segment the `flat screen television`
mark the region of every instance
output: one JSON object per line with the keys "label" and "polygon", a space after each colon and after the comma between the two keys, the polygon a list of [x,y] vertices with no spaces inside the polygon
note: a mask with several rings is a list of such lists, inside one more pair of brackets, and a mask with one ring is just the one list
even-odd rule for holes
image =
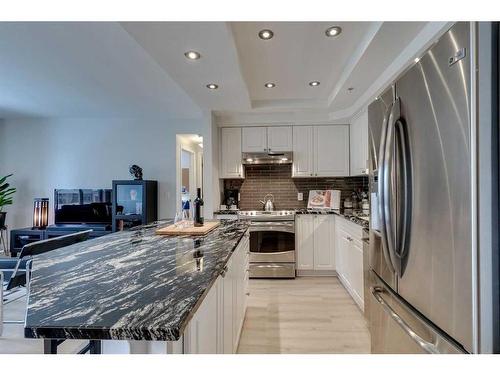
{"label": "flat screen television", "polygon": [[112,193],[112,189],[55,189],[54,196],[54,206],[55,210],[54,219],[55,224],[111,224],[112,220],[112,201],[111,197]]}

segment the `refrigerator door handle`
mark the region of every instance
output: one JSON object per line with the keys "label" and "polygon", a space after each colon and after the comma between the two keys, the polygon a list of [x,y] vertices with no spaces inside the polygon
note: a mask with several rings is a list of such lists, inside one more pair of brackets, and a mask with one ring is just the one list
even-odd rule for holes
{"label": "refrigerator door handle", "polygon": [[383,221],[385,229],[385,233],[388,252],[393,267],[400,278],[401,270],[397,255],[395,250],[396,246],[396,227],[397,223],[394,222],[395,215],[395,206],[392,198],[397,186],[395,175],[395,150],[396,146],[395,137],[396,137],[395,124],[400,116],[400,102],[398,97],[392,105],[387,125],[386,134],[384,158],[383,164],[384,168],[382,178],[382,185]]}
{"label": "refrigerator door handle", "polygon": [[384,289],[380,287],[372,287],[371,291],[375,299],[389,315],[401,328],[407,335],[411,338],[424,350],[428,353],[435,354],[440,354],[440,352],[435,344],[427,341],[420,336],[404,321],[384,299],[382,296]]}
{"label": "refrigerator door handle", "polygon": [[379,153],[378,176],[378,207],[380,222],[380,235],[382,243],[382,249],[385,261],[389,269],[392,273],[396,272],[389,252],[389,248],[386,231],[387,230],[385,216],[385,184],[384,184],[387,166],[385,162],[387,131],[389,119],[392,109],[392,103],[386,113],[383,120]]}
{"label": "refrigerator door handle", "polygon": [[412,214],[412,183],[411,162],[408,135],[408,131],[404,119],[400,117],[396,120],[395,126],[396,144],[398,152],[398,158],[401,160],[399,172],[401,176],[401,188],[398,186],[397,196],[399,208],[397,218],[396,243],[396,250],[395,254],[398,259],[400,270],[400,278],[404,272],[404,266],[409,246],[408,242],[411,225],[410,225]]}

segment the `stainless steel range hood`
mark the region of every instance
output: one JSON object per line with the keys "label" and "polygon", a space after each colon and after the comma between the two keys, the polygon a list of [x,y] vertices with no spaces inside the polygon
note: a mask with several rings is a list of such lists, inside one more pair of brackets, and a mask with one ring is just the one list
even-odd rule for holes
{"label": "stainless steel range hood", "polygon": [[258,152],[256,153],[242,153],[242,163],[246,165],[259,164],[292,164],[292,152],[274,152],[270,153],[264,152]]}

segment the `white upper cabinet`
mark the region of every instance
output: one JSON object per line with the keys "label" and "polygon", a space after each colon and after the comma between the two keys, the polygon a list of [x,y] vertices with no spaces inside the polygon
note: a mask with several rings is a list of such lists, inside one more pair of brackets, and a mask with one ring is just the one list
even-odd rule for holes
{"label": "white upper cabinet", "polygon": [[282,152],[291,151],[293,146],[292,143],[293,136],[292,133],[292,126],[279,126],[275,127],[267,127],[268,152]]}
{"label": "white upper cabinet", "polygon": [[357,175],[362,175],[367,173],[368,161],[368,112],[365,110],[352,119],[350,127],[350,175],[354,176]]}
{"label": "white upper cabinet", "polygon": [[293,128],[293,158],[292,177],[326,177],[349,176],[349,127],[346,125],[331,125],[329,126],[299,126]]}
{"label": "white upper cabinet", "polygon": [[242,152],[267,152],[267,127],[244,127],[242,130]]}
{"label": "white upper cabinet", "polygon": [[315,176],[319,177],[342,176],[349,176],[349,127],[346,125],[336,125],[334,126],[316,126],[314,130],[314,135],[315,149],[316,153],[314,158],[315,166]]}
{"label": "white upper cabinet", "polygon": [[242,131],[242,152],[284,152],[292,150],[292,126],[278,126],[276,127],[244,127]]}
{"label": "white upper cabinet", "polygon": [[220,166],[220,178],[244,178],[244,175],[242,161],[242,128],[221,128],[221,143]]}
{"label": "white upper cabinet", "polygon": [[293,126],[293,154],[292,177],[309,177],[313,176],[313,126]]}

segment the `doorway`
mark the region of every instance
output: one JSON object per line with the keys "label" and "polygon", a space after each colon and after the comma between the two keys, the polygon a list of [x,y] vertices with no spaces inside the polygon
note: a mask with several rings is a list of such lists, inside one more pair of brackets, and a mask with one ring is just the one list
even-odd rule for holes
{"label": "doorway", "polygon": [[180,211],[186,207],[190,207],[196,196],[197,188],[203,189],[203,137],[196,134],[178,134],[176,138],[177,142],[176,152],[177,158],[177,170],[176,193],[176,212]]}

